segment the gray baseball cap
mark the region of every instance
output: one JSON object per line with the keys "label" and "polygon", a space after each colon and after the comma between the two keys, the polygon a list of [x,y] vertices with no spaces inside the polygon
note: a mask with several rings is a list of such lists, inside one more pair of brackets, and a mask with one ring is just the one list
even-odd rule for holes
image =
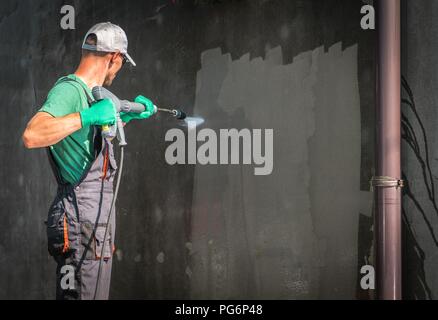
{"label": "gray baseball cap", "polygon": [[[134,66],[136,65],[132,58],[131,58],[127,52],[128,44],[128,40],[126,34],[120,26],[107,22],[103,23],[99,23],[93,26],[87,33],[84,39],[82,47],[84,49],[92,51],[107,52],[119,52],[126,56],[127,60]],[[86,38],[91,34],[95,34],[97,38],[96,45],[91,45],[86,43]]]}

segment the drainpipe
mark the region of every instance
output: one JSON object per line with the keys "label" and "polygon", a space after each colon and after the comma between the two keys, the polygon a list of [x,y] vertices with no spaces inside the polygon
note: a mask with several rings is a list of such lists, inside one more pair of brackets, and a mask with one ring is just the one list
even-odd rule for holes
{"label": "drainpipe", "polygon": [[400,0],[378,0],[377,13],[378,45],[377,82],[377,130],[376,175],[371,182],[375,192],[375,200],[376,274],[376,288],[377,298],[381,300],[401,300],[401,188],[403,184],[401,177],[401,100],[400,94],[401,68],[400,13]]}

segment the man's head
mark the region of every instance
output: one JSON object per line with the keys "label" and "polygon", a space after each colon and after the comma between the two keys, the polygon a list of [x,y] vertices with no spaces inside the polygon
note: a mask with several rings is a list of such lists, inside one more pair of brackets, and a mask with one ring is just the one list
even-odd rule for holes
{"label": "man's head", "polygon": [[82,61],[86,63],[98,64],[98,71],[105,73],[105,79],[103,85],[109,86],[124,63],[128,62],[135,66],[136,64],[127,52],[128,42],[125,32],[120,27],[109,22],[97,24],[90,29],[85,36],[82,48]]}

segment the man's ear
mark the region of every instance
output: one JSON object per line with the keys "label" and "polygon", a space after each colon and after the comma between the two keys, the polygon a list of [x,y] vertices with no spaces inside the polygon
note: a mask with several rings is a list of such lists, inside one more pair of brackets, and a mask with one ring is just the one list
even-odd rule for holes
{"label": "man's ear", "polygon": [[116,58],[117,58],[117,53],[110,53],[109,66],[110,69],[114,63]]}
{"label": "man's ear", "polygon": [[111,58],[111,62],[114,63],[115,61],[119,56],[120,54],[121,56],[120,52],[117,52],[113,53]]}

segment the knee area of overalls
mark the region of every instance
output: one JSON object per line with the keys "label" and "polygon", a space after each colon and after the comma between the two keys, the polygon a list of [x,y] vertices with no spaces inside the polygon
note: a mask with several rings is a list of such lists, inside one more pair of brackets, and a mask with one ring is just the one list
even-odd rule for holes
{"label": "knee area of overalls", "polygon": [[107,229],[106,227],[107,225],[102,223],[98,224],[94,224],[89,222],[81,222],[81,243],[84,250],[82,255],[84,260],[101,260],[99,259],[108,260],[112,258],[113,252],[113,233],[111,224],[109,224]]}

